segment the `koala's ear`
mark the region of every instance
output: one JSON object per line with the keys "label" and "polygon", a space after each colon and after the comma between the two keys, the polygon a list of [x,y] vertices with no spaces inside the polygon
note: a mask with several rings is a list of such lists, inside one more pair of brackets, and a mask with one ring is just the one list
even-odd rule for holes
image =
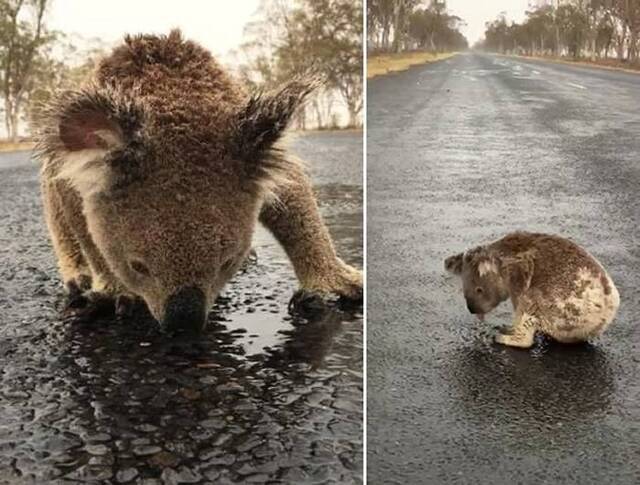
{"label": "koala's ear", "polygon": [[236,116],[234,154],[238,158],[251,161],[261,158],[283,134],[297,108],[301,106],[308,95],[320,84],[317,77],[294,79],[276,91],[268,93],[261,92],[254,94]]}
{"label": "koala's ear", "polygon": [[445,259],[445,269],[449,272],[455,274],[459,274],[462,272],[463,260],[463,253],[460,253],[449,257]]}
{"label": "koala's ear", "polygon": [[59,134],[62,145],[68,152],[76,152],[86,150],[99,150],[105,152],[120,148],[124,145],[124,140],[122,129],[112,115],[96,106],[74,106],[61,116],[59,123]]}
{"label": "koala's ear", "polygon": [[114,172],[124,172],[127,168],[119,165],[109,156],[115,152],[125,150],[135,137],[141,126],[143,117],[142,109],[132,101],[108,92],[97,90],[69,91],[59,94],[52,102],[37,113],[35,121],[38,141],[37,152],[40,156],[44,156],[54,159],[57,166],[57,177],[66,179],[84,196],[103,190],[121,175]]}

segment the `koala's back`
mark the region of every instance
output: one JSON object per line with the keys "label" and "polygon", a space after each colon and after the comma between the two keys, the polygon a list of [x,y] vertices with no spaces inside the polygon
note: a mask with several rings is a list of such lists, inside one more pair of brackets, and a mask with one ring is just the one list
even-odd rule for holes
{"label": "koala's back", "polygon": [[575,243],[559,236],[539,233],[516,232],[508,235],[492,244],[502,256],[526,256],[533,259],[535,270],[532,278],[531,285],[542,290],[548,290],[559,296],[563,296],[572,292],[576,278],[579,273],[588,273],[594,278],[599,278],[607,276],[606,272],[600,263],[584,249]]}
{"label": "koala's back", "polygon": [[147,35],[127,36],[123,44],[113,50],[109,56],[102,60],[95,74],[95,81],[102,86],[115,86],[124,91],[135,91],[136,95],[147,99],[158,111],[168,111],[175,102],[184,104],[188,100],[197,101],[200,108],[204,105],[215,112],[223,111],[230,105],[234,105],[241,101],[246,94],[239,83],[235,82],[207,50],[192,41],[184,40],[179,30],[174,30],[167,36]]}
{"label": "koala's back", "polygon": [[534,260],[534,269],[527,297],[532,304],[544,311],[549,318],[552,328],[547,329],[556,339],[569,341],[580,340],[588,336],[601,333],[613,319],[619,305],[619,294],[612,280],[602,265],[584,249],[568,239],[553,235],[530,233],[513,233],[494,243],[495,247],[505,256],[526,255]]}

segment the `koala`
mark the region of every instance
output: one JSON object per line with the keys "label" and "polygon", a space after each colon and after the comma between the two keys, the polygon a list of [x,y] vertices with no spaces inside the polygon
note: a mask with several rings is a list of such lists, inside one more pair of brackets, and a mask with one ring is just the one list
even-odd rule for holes
{"label": "koala", "polygon": [[284,248],[294,268],[303,294],[324,296],[331,294],[359,302],[362,297],[362,273],[338,258],[329,233],[321,217],[308,177],[298,161],[277,145],[291,117],[317,83],[294,78],[272,93],[252,93],[227,73],[208,51],[174,31],[167,36],[146,35],[130,36],[99,64],[89,83],[80,88],[59,93],[38,111],[34,120],[45,216],[63,282],[69,294],[71,306],[80,299],[90,307],[112,304],[117,313],[125,312],[129,302],[143,300],[156,320],[167,330],[202,330],[214,299],[247,257],[257,222],[264,224]]}
{"label": "koala", "polygon": [[533,345],[535,332],[538,331],[562,343],[576,343],[598,336],[608,327],[616,315],[620,302],[619,294],[613,282],[601,264],[585,250],[567,239],[553,235],[523,232],[514,232],[492,243],[449,257],[445,261],[445,270],[462,277],[463,291],[469,312],[476,315],[481,319],[503,301],[510,299],[514,308],[513,325],[502,329],[495,338],[497,343],[517,347],[528,348]]}

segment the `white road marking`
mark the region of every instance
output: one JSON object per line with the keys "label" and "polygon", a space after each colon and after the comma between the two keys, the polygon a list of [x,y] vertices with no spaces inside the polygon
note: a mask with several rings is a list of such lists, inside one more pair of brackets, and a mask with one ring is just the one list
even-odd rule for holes
{"label": "white road marking", "polygon": [[567,85],[580,89],[586,90],[587,88],[584,86],[577,84],[569,82],[568,81]]}

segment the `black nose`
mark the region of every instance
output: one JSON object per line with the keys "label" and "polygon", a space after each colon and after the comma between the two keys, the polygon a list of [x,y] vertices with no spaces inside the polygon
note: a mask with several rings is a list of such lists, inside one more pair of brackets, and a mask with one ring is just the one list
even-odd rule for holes
{"label": "black nose", "polygon": [[470,313],[472,314],[476,314],[477,312],[477,310],[472,301],[467,301],[467,307]]}
{"label": "black nose", "polygon": [[186,287],[180,289],[176,292],[168,299],[165,310],[165,315],[163,323],[163,329],[170,331],[176,331],[194,333],[200,332],[204,327],[207,315],[206,306],[206,299],[203,291],[196,287]]}

